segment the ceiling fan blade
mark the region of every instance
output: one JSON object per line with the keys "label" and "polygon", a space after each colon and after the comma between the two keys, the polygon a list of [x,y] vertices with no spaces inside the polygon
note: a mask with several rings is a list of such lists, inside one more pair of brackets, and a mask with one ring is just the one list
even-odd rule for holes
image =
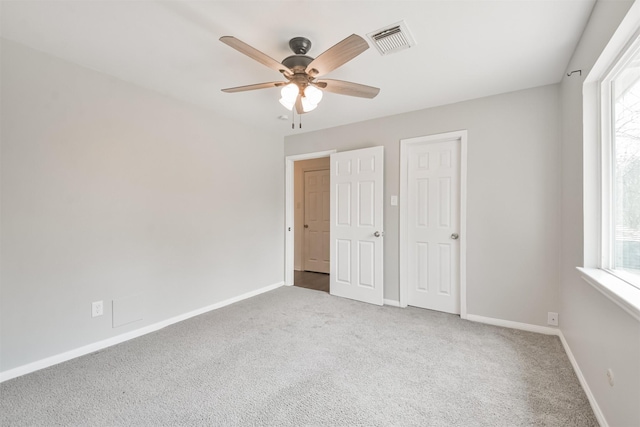
{"label": "ceiling fan blade", "polygon": [[295,105],[296,112],[300,115],[305,113],[302,103],[302,96],[298,94]]}
{"label": "ceiling fan blade", "polygon": [[325,91],[343,95],[345,95],[371,99],[377,96],[380,90],[379,88],[351,82],[331,79],[324,79],[319,81],[312,83]]}
{"label": "ceiling fan blade", "polygon": [[312,76],[320,76],[328,73],[344,64],[357,56],[369,48],[368,43],[361,37],[355,34],[353,34],[324,52],[314,59],[306,68],[306,72]]}
{"label": "ceiling fan blade", "polygon": [[290,69],[279,62],[260,51],[232,36],[222,36],[220,41],[268,67],[287,75],[292,75],[293,73]]}
{"label": "ceiling fan blade", "polygon": [[228,88],[222,89],[223,92],[230,93],[240,92],[253,90],[260,89],[276,87],[280,87],[289,83],[285,82],[265,82],[267,83],[262,83],[242,86],[238,87]]}

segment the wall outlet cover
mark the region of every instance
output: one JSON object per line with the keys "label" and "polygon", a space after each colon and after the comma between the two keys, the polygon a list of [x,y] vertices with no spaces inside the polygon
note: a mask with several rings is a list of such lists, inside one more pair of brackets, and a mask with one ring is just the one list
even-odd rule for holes
{"label": "wall outlet cover", "polygon": [[95,317],[102,316],[104,312],[104,308],[103,301],[97,301],[92,303],[92,317]]}
{"label": "wall outlet cover", "polygon": [[552,312],[548,312],[548,324],[554,326],[558,326],[558,313]]}

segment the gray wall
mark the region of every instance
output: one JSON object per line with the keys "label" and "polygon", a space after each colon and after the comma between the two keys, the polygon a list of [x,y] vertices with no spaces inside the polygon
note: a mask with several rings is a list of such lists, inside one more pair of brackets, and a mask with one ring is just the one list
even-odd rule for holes
{"label": "gray wall", "polygon": [[[565,77],[562,82],[562,106],[563,110],[562,143],[562,238],[560,300],[560,326],[576,360],[609,425],[614,426],[640,426],[640,323],[581,279],[575,267],[583,265],[584,252],[583,205],[583,102],[582,83],[633,2],[619,1],[600,2],[596,4],[586,29],[567,70],[582,69],[582,76]],[[616,380],[615,387],[610,387],[607,381],[606,372],[609,368],[613,369]]]}
{"label": "gray wall", "polygon": [[[283,140],[213,115],[207,111],[35,51],[6,40],[2,42],[1,261],[1,371],[6,370],[176,316],[283,280],[283,180]],[[113,330],[110,301],[139,293],[143,294],[143,320]],[[105,316],[91,319],[91,301],[105,301]]]}
{"label": "gray wall", "polygon": [[546,326],[548,311],[558,311],[559,250],[558,245],[560,206],[560,152],[559,85],[551,85],[378,119],[330,129],[287,137],[285,141],[285,155],[291,155],[333,149],[343,151],[374,146],[385,146],[385,208],[384,295],[386,299],[399,300],[398,244],[399,234],[398,207],[390,207],[390,195],[399,195],[399,148],[401,139],[464,129],[468,129],[468,254],[467,271],[468,313],[476,315]]}

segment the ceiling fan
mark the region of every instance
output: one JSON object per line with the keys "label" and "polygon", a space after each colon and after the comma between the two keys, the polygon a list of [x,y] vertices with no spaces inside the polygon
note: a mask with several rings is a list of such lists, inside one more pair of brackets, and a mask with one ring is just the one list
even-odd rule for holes
{"label": "ceiling fan", "polygon": [[282,73],[286,81],[260,83],[249,85],[223,89],[221,91],[230,93],[276,87],[282,87],[280,103],[289,110],[296,109],[297,114],[303,114],[315,109],[322,98],[323,91],[344,95],[373,99],[379,92],[379,88],[346,81],[330,79],[316,79],[343,65],[369,48],[368,43],[360,36],[353,34],[327,50],[314,59],[306,55],[311,46],[311,42],[305,37],[296,37],[290,40],[289,45],[294,54],[279,62],[260,51],[232,36],[224,36],[220,38],[222,42],[268,67]]}

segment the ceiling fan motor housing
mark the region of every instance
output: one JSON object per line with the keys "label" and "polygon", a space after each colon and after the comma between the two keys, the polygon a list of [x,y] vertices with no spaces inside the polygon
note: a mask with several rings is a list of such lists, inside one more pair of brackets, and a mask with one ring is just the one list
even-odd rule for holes
{"label": "ceiling fan motor housing", "polygon": [[311,46],[310,40],[304,37],[295,37],[288,42],[291,49],[295,54],[283,59],[282,64],[292,70],[295,74],[304,73],[307,67],[314,59],[306,55]]}
{"label": "ceiling fan motor housing", "polygon": [[307,66],[315,59],[308,56],[300,54],[292,55],[286,58],[281,63],[290,69],[295,73],[302,72],[307,68]]}

